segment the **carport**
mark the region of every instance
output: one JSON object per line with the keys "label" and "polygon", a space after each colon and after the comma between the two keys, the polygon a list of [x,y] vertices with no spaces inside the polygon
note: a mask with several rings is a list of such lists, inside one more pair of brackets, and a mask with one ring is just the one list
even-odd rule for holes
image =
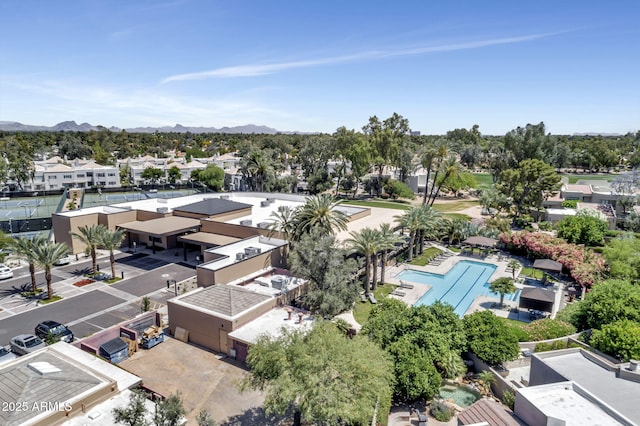
{"label": "carport", "polygon": [[194,233],[199,231],[201,224],[199,219],[195,219],[175,216],[171,216],[143,221],[136,221],[119,224],[118,227],[127,231],[127,236],[130,249],[133,243],[140,242],[151,246],[154,254],[155,254],[157,247],[168,249],[177,247],[177,236],[187,233]]}
{"label": "carport", "polygon": [[182,243],[184,254],[184,259],[186,262],[187,250],[188,246],[197,247],[201,255],[204,250],[215,247],[222,246],[240,241],[242,239],[224,235],[208,233],[209,232],[196,232],[177,237],[177,241]]}

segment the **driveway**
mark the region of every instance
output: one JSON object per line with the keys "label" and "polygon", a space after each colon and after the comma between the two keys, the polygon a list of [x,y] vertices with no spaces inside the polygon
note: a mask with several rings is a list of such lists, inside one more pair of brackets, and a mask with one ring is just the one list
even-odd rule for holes
{"label": "driveway", "polygon": [[144,385],[152,390],[165,396],[181,391],[189,425],[195,423],[196,414],[203,409],[207,410],[219,425],[245,425],[249,424],[257,426],[278,425],[280,420],[266,417],[261,407],[264,398],[261,392],[251,391],[240,394],[236,386],[247,373],[236,361],[222,358],[217,354],[169,337],[164,342],[148,350],[141,349],[130,358],[123,361],[118,365],[126,370],[141,377]]}

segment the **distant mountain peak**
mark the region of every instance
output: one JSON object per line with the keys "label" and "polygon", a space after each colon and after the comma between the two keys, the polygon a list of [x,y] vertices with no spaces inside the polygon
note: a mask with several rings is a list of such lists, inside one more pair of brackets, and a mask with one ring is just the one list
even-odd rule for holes
{"label": "distant mountain peak", "polygon": [[[276,129],[261,125],[257,125],[251,124],[242,126],[226,127],[219,129],[212,127],[185,126],[178,123],[173,126],[149,127],[124,128],[128,132],[141,133],[166,132],[187,133],[185,132],[198,133],[256,133],[275,134],[280,132]],[[100,125],[96,126],[86,123],[79,124],[73,121],[64,121],[50,127],[46,126],[27,125],[18,122],[6,121],[0,121],[0,130],[7,131],[52,131],[56,132],[65,131],[72,131],[87,132],[93,130],[108,129]],[[113,126],[108,128],[111,132],[121,132],[123,129]]]}

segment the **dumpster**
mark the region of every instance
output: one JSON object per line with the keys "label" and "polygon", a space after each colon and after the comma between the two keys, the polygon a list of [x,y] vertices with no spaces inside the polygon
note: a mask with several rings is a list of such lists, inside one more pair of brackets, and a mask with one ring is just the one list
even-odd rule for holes
{"label": "dumpster", "polygon": [[122,361],[128,357],[129,353],[129,345],[120,338],[119,337],[111,340],[101,345],[99,349],[99,355],[104,358],[111,362],[116,364]]}

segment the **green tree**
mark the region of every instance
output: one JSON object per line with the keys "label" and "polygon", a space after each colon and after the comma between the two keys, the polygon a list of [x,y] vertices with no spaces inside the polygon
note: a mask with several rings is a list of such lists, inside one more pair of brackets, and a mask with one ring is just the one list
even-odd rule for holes
{"label": "green tree", "polygon": [[514,220],[514,224],[521,214],[528,214],[531,209],[540,209],[544,200],[553,195],[559,190],[561,183],[560,176],[557,175],[553,167],[540,160],[532,159],[520,161],[518,168],[505,170],[500,176],[500,181],[496,184],[496,188],[509,199],[512,200],[515,209]]}
{"label": "green tree", "polygon": [[155,186],[156,184],[163,175],[164,174],[162,170],[158,168],[150,166],[144,169],[141,174],[141,178],[151,183],[151,185]]}
{"label": "green tree", "polygon": [[10,249],[20,260],[25,260],[28,264],[32,290],[34,293],[37,292],[37,286],[35,274],[36,263],[37,261],[36,250],[35,248],[46,243],[46,237],[38,235],[31,239],[20,237],[12,240],[10,247]]}
{"label": "green tree", "polygon": [[603,249],[603,254],[606,260],[608,267],[610,278],[629,279],[636,283],[640,278],[640,240],[632,235],[628,237],[610,240]]}
{"label": "green tree", "polygon": [[36,263],[40,268],[44,269],[47,288],[48,299],[53,298],[52,277],[51,269],[56,262],[69,254],[69,249],[65,244],[59,243],[48,243],[47,243],[36,246],[34,246],[35,258]]}
{"label": "green tree", "polygon": [[565,217],[554,226],[557,231],[557,236],[566,240],[567,242],[575,244],[584,244],[588,246],[599,246],[603,244],[605,235],[608,229],[608,223],[600,218],[592,216],[577,215]]}
{"label": "green tree", "polygon": [[337,246],[334,236],[324,234],[317,230],[313,230],[310,234],[303,236],[294,246],[290,256],[290,263],[292,272],[309,280],[309,288],[303,297],[303,302],[311,312],[322,317],[332,317],[350,308],[356,299],[358,294],[357,284],[351,278],[357,269],[354,260],[345,260],[346,252]]}
{"label": "green tree", "polygon": [[130,393],[129,400],[129,404],[125,407],[117,407],[112,410],[113,420],[118,424],[122,424],[130,426],[146,426],[148,423],[145,418],[147,412],[145,404],[146,398],[145,394],[141,391],[134,390]]}
{"label": "green tree", "polygon": [[485,395],[490,396],[492,392],[491,391],[491,385],[496,382],[496,378],[492,372],[487,370],[483,370],[477,376],[478,380],[482,387],[483,391]]}
{"label": "green tree", "polygon": [[101,248],[109,251],[110,258],[111,274],[112,278],[115,278],[115,259],[114,250],[119,249],[125,237],[125,231],[121,229],[117,229],[112,231],[104,227],[99,234],[98,239],[98,246]]}
{"label": "green tree", "polygon": [[520,269],[522,265],[521,264],[517,259],[511,259],[508,263],[507,267],[510,268],[511,268],[512,274],[512,279],[515,280],[516,276],[516,272]]}
{"label": "green tree", "polygon": [[202,411],[199,411],[196,417],[196,423],[200,426],[216,426],[216,423],[211,416],[209,412],[205,410],[200,410]]}
{"label": "green tree", "polygon": [[186,413],[184,408],[181,394],[179,390],[177,393],[171,395],[163,400],[156,402],[156,410],[153,419],[154,426],[178,426]]}
{"label": "green tree", "polygon": [[500,294],[500,306],[504,306],[504,295],[508,293],[514,293],[517,289],[512,279],[507,277],[500,277],[490,283],[489,287],[492,292]]}
{"label": "green tree", "polygon": [[294,414],[294,425],[298,426],[305,422],[324,424],[370,424],[377,405],[378,421],[386,419],[390,407],[393,376],[392,363],[388,355],[373,343],[361,336],[356,336],[352,339],[347,338],[330,322],[316,323],[307,334],[299,330],[283,330],[283,335],[278,338],[263,335],[250,349],[246,360],[251,372],[241,383],[241,390],[256,389],[265,392],[264,406],[267,413],[285,415],[293,408]]}
{"label": "green tree", "polygon": [[181,171],[178,167],[174,165],[168,169],[167,174],[169,183],[173,185],[174,184],[179,180],[181,179],[182,175]]}
{"label": "green tree", "polygon": [[210,164],[203,170],[201,170],[197,178],[203,183],[210,189],[214,191],[221,191],[224,185],[224,170],[216,165],[214,164]]}
{"label": "green tree", "polygon": [[401,338],[389,346],[388,351],[394,357],[395,363],[395,389],[394,393],[397,397],[409,402],[414,401],[420,398],[431,399],[438,393],[442,383],[442,378],[438,372],[431,358],[425,349],[412,342],[410,338]]}
{"label": "green tree", "polygon": [[621,361],[626,362],[632,359],[640,359],[640,324],[634,321],[624,319],[603,325],[601,330],[594,330],[590,339],[590,344],[597,349],[620,359]]}
{"label": "green tree", "polygon": [[390,224],[386,223],[382,223],[378,230],[379,246],[379,250],[381,250],[381,267],[380,282],[384,283],[385,281],[387,258],[388,251],[394,249],[397,243],[403,242],[403,238],[399,235],[395,234],[393,228]]}
{"label": "green tree", "polygon": [[312,228],[317,228],[323,233],[334,235],[338,231],[343,231],[347,229],[348,219],[347,215],[338,209],[339,201],[331,195],[325,194],[319,194],[308,198],[297,214],[298,226],[297,232],[299,235],[310,232]]}
{"label": "green tree", "polygon": [[411,188],[406,184],[400,181],[391,179],[384,184],[384,189],[387,195],[393,199],[402,198],[411,199],[415,199],[415,196]]}
{"label": "green tree", "polygon": [[78,227],[77,232],[71,232],[72,237],[77,239],[87,247],[90,253],[92,260],[92,274],[95,274],[97,270],[97,250],[99,243],[100,236],[106,228],[102,225],[97,225],[85,225]]}
{"label": "green tree", "polygon": [[584,300],[577,303],[579,307],[578,311],[573,318],[575,326],[581,330],[589,328],[595,329],[599,329],[608,324],[625,319],[640,323],[640,287],[625,280],[610,279],[593,286],[590,292],[586,293]]}
{"label": "green tree", "polygon": [[490,311],[478,311],[464,317],[463,320],[469,350],[476,354],[479,358],[492,365],[497,365],[517,358],[519,352],[518,339],[506,326],[502,320],[497,317]]}

